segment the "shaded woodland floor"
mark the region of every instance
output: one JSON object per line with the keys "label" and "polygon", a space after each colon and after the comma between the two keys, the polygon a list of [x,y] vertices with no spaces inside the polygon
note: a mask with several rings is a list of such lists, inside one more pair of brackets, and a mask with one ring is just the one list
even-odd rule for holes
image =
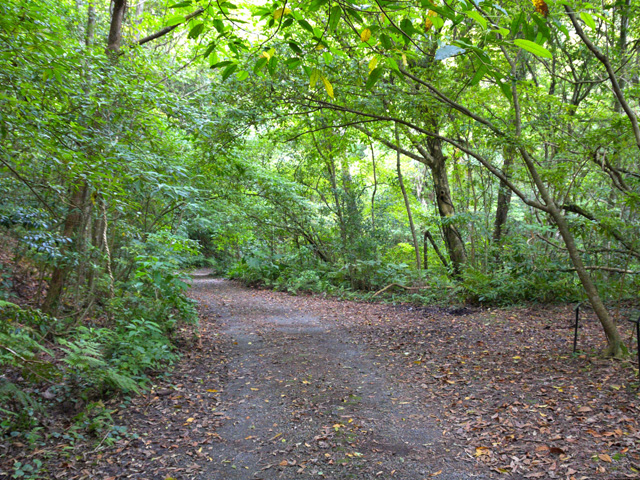
{"label": "shaded woodland floor", "polygon": [[640,398],[633,364],[599,359],[593,353],[601,346],[602,336],[594,319],[587,316],[580,334],[580,347],[590,352],[572,357],[572,308],[490,310],[421,308],[340,301],[316,296],[297,296],[248,288],[201,274],[194,276],[191,296],[200,302],[201,338],[185,356],[170,380],[113,415],[140,438],[125,439],[110,449],[99,448],[51,473],[56,478],[214,479],[373,478],[423,479],[512,478],[607,479],[640,478]]}

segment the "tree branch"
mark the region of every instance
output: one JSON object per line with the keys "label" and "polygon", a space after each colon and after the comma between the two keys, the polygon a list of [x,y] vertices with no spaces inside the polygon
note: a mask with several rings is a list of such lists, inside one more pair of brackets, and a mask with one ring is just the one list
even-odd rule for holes
{"label": "tree branch", "polygon": [[621,106],[632,124],[633,131],[636,141],[636,145],[640,150],[640,127],[637,118],[635,114],[627,102],[625,98],[614,71],[608,57],[601,52],[596,45],[591,42],[582,28],[577,19],[574,12],[566,5],[563,6],[572,23],[576,32],[583,42],[599,61],[604,65],[612,85],[613,90]]}
{"label": "tree branch", "polygon": [[136,42],[140,46],[163,36],[169,33],[175,29],[179,26],[200,15],[204,12],[204,8],[201,7],[196,10],[190,14],[186,16],[184,21],[175,25],[169,26],[162,29],[141,39]]}

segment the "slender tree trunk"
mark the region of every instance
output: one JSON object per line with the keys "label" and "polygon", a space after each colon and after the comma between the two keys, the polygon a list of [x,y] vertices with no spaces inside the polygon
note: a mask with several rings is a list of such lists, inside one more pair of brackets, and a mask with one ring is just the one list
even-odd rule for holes
{"label": "slender tree trunk", "polygon": [[423,238],[423,267],[426,271],[428,268],[428,240],[427,231],[425,231]]}
{"label": "slender tree trunk", "polygon": [[88,46],[92,45],[94,40],[95,35],[96,17],[96,13],[95,9],[94,0],[89,0],[88,7],[87,23],[85,35],[85,45]]}
{"label": "slender tree trunk", "polygon": [[[441,261],[444,267],[447,269],[450,267],[445,257],[440,250],[435,240],[429,231],[426,229],[424,233],[425,249],[426,252],[426,244],[427,238],[432,246],[435,252]],[[426,264],[426,259],[425,262]]]}
{"label": "slender tree trunk", "polygon": [[608,347],[604,352],[606,356],[620,357],[622,353],[621,347],[622,343],[617,326],[604,305],[591,276],[585,267],[565,217],[554,201],[539,175],[533,161],[522,147],[520,152],[542,198],[549,209],[549,212],[556,223],[563,239],[571,260],[585,291],[586,295],[602,326],[608,341]]}
{"label": "slender tree trunk", "polygon": [[[621,59],[623,59],[627,49],[627,42],[629,22],[629,18],[630,0],[625,0],[621,6],[620,19],[620,33],[617,48]],[[614,94],[614,105],[616,112],[620,114],[623,113],[622,106]],[[620,75],[620,89],[624,92],[626,84],[626,80],[624,75]]]}
{"label": "slender tree trunk", "polygon": [[[415,252],[417,273],[420,273],[421,269],[420,250],[415,229],[409,200],[404,184],[401,168],[401,156],[399,151],[397,151],[397,174],[406,209],[410,227]],[[395,128],[396,144],[400,147],[399,130],[396,122]]]}
{"label": "slender tree trunk", "polygon": [[371,199],[371,213],[372,229],[375,235],[376,226],[375,221],[375,198],[377,191],[377,176],[376,167],[375,154],[371,137],[368,137],[370,145],[372,159],[373,175],[374,184]]}

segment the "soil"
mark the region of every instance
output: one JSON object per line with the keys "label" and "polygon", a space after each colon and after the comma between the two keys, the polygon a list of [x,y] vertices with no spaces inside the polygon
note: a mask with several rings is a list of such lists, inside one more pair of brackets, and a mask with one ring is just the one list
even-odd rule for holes
{"label": "soil", "polygon": [[[571,480],[640,478],[640,400],[634,364],[600,359],[594,352],[603,345],[600,330],[589,312],[583,315],[578,346],[589,351],[571,355],[573,336],[571,307],[502,310],[417,308],[409,305],[370,304],[252,289],[199,272],[194,275],[191,296],[200,303],[201,323],[200,334],[166,383],[113,412],[114,419],[136,435],[108,448],[101,446],[51,472],[53,478],[86,479],[296,479],[300,478],[355,479],[418,479],[555,478]],[[632,333],[624,327],[625,340]]]}

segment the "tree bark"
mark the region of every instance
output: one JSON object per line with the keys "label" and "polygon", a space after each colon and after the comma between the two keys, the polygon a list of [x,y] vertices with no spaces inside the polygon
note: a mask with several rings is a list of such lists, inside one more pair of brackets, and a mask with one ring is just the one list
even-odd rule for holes
{"label": "tree bark", "polygon": [[[397,174],[406,209],[410,227],[415,252],[417,273],[420,273],[421,269],[420,251],[416,233],[412,216],[410,204],[403,180],[401,168],[401,156],[399,151],[397,151]],[[396,122],[395,127],[396,144],[400,147],[399,130]]]}
{"label": "tree bark", "polygon": [[[499,244],[501,239],[508,216],[508,215],[512,193],[505,181],[501,179],[499,185],[499,187],[493,235],[493,240],[495,244]],[[504,161],[502,171],[503,175],[509,180],[511,177],[511,168],[515,152],[513,146],[506,146],[504,149]]]}
{"label": "tree bark", "polygon": [[583,262],[568,224],[561,210],[554,201],[539,175],[533,161],[524,148],[519,148],[520,152],[539,192],[557,226],[566,246],[568,253],[591,305],[595,312],[602,326],[608,341],[608,346],[604,353],[607,356],[618,357],[622,356],[621,339],[617,326],[609,314],[588,271]]}
{"label": "tree bark", "polygon": [[127,0],[112,0],[113,10],[107,44],[107,51],[113,53],[117,53],[120,49],[122,42],[122,26],[127,5]]}
{"label": "tree bark", "polygon": [[467,261],[467,257],[464,243],[460,234],[456,227],[449,219],[455,215],[455,209],[451,199],[450,190],[446,168],[446,158],[443,154],[440,139],[428,139],[429,148],[433,163],[430,167],[433,179],[434,189],[436,196],[436,201],[440,215],[442,219],[442,229],[454,276],[460,276],[463,267]]}
{"label": "tree bark", "polygon": [[93,44],[94,36],[95,36],[96,16],[95,6],[93,0],[90,0],[88,4],[87,15],[87,23],[85,35],[85,45],[89,46]]}
{"label": "tree bark", "polygon": [[[70,270],[69,264],[62,264],[55,267],[51,278],[46,296],[41,308],[45,312],[55,316],[64,287],[66,278]],[[73,236],[82,218],[82,201],[86,194],[87,187],[85,183],[82,187],[76,186],[72,186],[71,200],[63,228],[62,235],[65,239],[69,239],[73,243]],[[69,246],[60,249],[63,255],[69,251]]]}

